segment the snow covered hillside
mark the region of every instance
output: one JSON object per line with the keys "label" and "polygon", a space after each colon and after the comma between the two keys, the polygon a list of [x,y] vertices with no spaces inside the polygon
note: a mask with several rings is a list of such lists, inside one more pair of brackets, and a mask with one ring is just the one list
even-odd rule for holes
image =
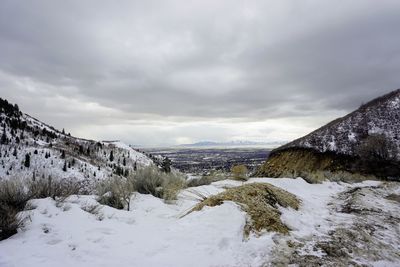
{"label": "snow covered hillside", "polygon": [[383,134],[395,149],[397,155],[393,155],[400,159],[399,153],[400,149],[400,88],[388,94],[373,100],[363,105],[355,111],[342,118],[337,119],[309,134],[303,137],[278,148],[277,150],[282,150],[288,148],[311,148],[321,152],[332,151],[349,155],[354,155],[356,147],[369,135],[374,134]]}
{"label": "snow covered hillside", "polygon": [[244,237],[244,226],[248,218],[239,205],[228,201],[216,207],[205,207],[201,210],[184,215],[199,202],[199,195],[212,196],[231,187],[240,186],[242,182],[227,180],[216,182],[210,185],[186,189],[180,193],[178,200],[175,204],[166,204],[161,200],[152,196],[136,193],[131,199],[131,211],[118,210],[99,204],[94,196],[71,196],[63,201],[55,201],[49,198],[32,200],[27,205],[31,208],[21,213],[28,217],[24,228],[17,234],[0,242],[0,267],[23,266],[86,266],[237,266],[321,266],[400,266],[399,199],[400,185],[368,181],[357,184],[326,182],[319,184],[309,184],[302,179],[290,179],[254,178],[245,183],[259,182],[272,184],[296,195],[302,201],[299,210],[281,207],[281,218],[291,229],[288,235],[269,232]]}
{"label": "snow covered hillside", "polygon": [[75,179],[89,185],[97,180],[114,175],[123,176],[133,172],[136,168],[152,164],[152,160],[145,155],[118,141],[111,142],[87,140],[74,137],[62,131],[57,130],[20,111],[17,105],[12,105],[5,100],[0,99],[0,170],[0,180],[16,178],[31,179],[51,177],[55,179]]}

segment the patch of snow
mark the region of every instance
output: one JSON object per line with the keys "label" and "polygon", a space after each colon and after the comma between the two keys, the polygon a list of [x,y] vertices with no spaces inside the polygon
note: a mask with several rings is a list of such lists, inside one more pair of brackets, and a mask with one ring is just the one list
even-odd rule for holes
{"label": "patch of snow", "polygon": [[348,140],[352,142],[356,142],[357,141],[355,133],[351,132],[348,134]]}
{"label": "patch of snow", "polygon": [[144,154],[137,151],[128,145],[120,141],[114,141],[109,143],[113,145],[116,147],[126,151],[129,151],[129,157],[133,160],[139,163],[140,165],[147,166],[151,165],[154,162],[145,155]]}
{"label": "patch of snow", "polygon": [[331,229],[331,224],[329,220],[331,215],[326,207],[333,196],[347,188],[344,184],[325,182],[321,184],[310,184],[301,178],[294,179],[286,178],[277,179],[273,178],[253,178],[247,182],[266,182],[283,189],[297,196],[302,202],[301,208],[297,211],[292,209],[287,209],[281,208],[282,215],[281,216],[282,221],[292,229],[292,234],[298,237],[303,237],[315,234],[324,234]]}
{"label": "patch of snow", "polygon": [[[241,266],[245,265],[258,266],[265,258],[265,252],[273,244],[270,233],[259,238],[253,237],[249,241],[243,242],[243,228],[246,218],[244,213],[236,204],[229,202],[217,207],[212,208],[208,207],[181,218],[182,208],[186,209],[188,205],[165,205],[161,200],[149,195],[136,194],[133,198],[133,205],[131,211],[123,211],[100,205],[91,197],[71,197],[60,204],[49,198],[34,200],[29,203],[36,208],[29,212],[31,221],[22,232],[0,243],[0,257],[2,266],[163,266]],[[90,210],[91,205],[99,205],[98,210],[94,209],[91,213],[84,210]]]}
{"label": "patch of snow", "polygon": [[393,109],[400,109],[400,97],[396,97],[396,98],[390,101],[389,100],[388,106]]}

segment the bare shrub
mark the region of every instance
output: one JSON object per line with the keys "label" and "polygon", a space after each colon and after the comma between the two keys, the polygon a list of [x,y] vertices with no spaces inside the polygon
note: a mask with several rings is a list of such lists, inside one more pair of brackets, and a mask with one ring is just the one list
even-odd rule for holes
{"label": "bare shrub", "polygon": [[186,187],[186,183],[185,178],[178,173],[166,173],[162,172],[157,168],[153,166],[143,168],[139,169],[133,174],[125,178],[115,177],[107,179],[97,184],[96,188],[96,192],[99,197],[98,202],[102,204],[110,206],[119,209],[125,208],[130,209],[130,200],[133,192],[138,192],[144,194],[150,194],[156,197],[165,199],[166,200],[175,200],[180,190]]}
{"label": "bare shrub", "polygon": [[23,184],[20,180],[14,179],[16,180],[8,180],[0,182],[0,240],[5,239],[17,233],[17,229],[23,226],[23,219],[17,214],[23,210],[27,202],[30,198],[30,196],[25,188]]}
{"label": "bare shrub", "polygon": [[9,237],[17,233],[17,229],[18,229],[23,226],[23,221],[24,221],[18,214],[20,210],[16,209],[15,207],[9,206],[3,203],[0,203],[0,241]]}
{"label": "bare shrub", "polygon": [[225,173],[218,171],[214,171],[207,175],[203,175],[200,179],[191,179],[187,184],[188,187],[195,187],[204,185],[208,185],[214,182],[223,180],[227,179],[227,175]]}
{"label": "bare shrub", "polygon": [[97,184],[96,189],[96,193],[99,197],[97,201],[101,204],[109,206],[118,209],[122,209],[125,207],[124,206],[121,199],[115,191],[114,188],[114,184],[116,180],[112,178],[109,178]]}
{"label": "bare shrub", "polygon": [[118,209],[124,209],[124,206],[122,200],[117,195],[110,192],[109,194],[105,194],[99,197],[98,202],[103,205],[105,205]]}
{"label": "bare shrub", "polygon": [[189,180],[187,183],[187,186],[190,187],[195,187],[204,185],[208,185],[212,183],[213,181],[210,176],[202,176],[201,178],[197,179],[197,178]]}
{"label": "bare shrub", "polygon": [[71,180],[59,180],[53,179],[49,176],[47,179],[45,178],[38,179],[34,181],[29,182],[28,185],[29,191],[32,198],[43,198],[50,197],[54,199],[58,197],[63,199],[71,195],[80,193],[82,188],[81,184],[79,182]]}
{"label": "bare shrub", "polygon": [[127,208],[127,210],[130,210],[130,201],[132,193],[136,191],[135,184],[133,177],[131,176],[126,178],[124,177],[112,177],[108,179],[104,180],[97,184],[96,188],[96,192],[99,197],[98,202],[104,205],[107,205],[118,209],[122,209]]}
{"label": "bare shrub", "polygon": [[178,195],[179,191],[185,188],[186,186],[186,182],[185,178],[178,174],[169,173],[168,175],[165,175],[164,180],[162,185],[162,189],[163,195],[162,194],[163,199],[168,201],[172,200],[176,200]]}
{"label": "bare shrub", "polygon": [[119,198],[121,202],[122,200],[123,206],[127,208],[127,210],[130,210],[130,201],[132,193],[135,191],[134,184],[124,178],[116,178],[115,177],[114,182],[112,185],[112,191],[111,191],[114,196],[118,198]]}
{"label": "bare shrub", "polygon": [[236,165],[231,168],[231,170],[232,178],[236,180],[248,180],[248,170],[246,166],[244,165]]}
{"label": "bare shrub", "polygon": [[0,182],[0,240],[7,238],[16,233],[18,228],[22,227],[24,219],[18,213],[24,209],[28,200],[35,198],[42,198],[51,197],[54,199],[62,200],[72,194],[79,194],[81,189],[81,184],[75,181],[59,180],[54,180],[49,177],[48,179],[38,179],[34,181],[31,181],[25,184],[19,179],[6,180]]}
{"label": "bare shrub", "polygon": [[383,134],[371,134],[366,137],[357,148],[357,154],[363,159],[374,161],[385,160],[392,160],[396,158],[398,152],[395,144],[389,141],[387,137]]}
{"label": "bare shrub", "polygon": [[164,180],[164,174],[155,167],[151,166],[150,167],[146,167],[144,168],[138,169],[136,173],[130,178],[134,180],[134,182],[136,191],[143,194],[150,194],[157,197],[162,197],[162,187]]}
{"label": "bare shrub", "polygon": [[171,173],[166,173],[161,171],[157,168],[153,166],[149,166],[138,170],[130,179],[132,179],[135,188],[137,192],[145,194],[150,194],[156,197],[165,199],[166,200],[175,200],[180,190],[186,186],[185,178],[179,173],[169,172]]}
{"label": "bare shrub", "polygon": [[160,171],[157,167],[153,166],[149,166],[138,170],[137,172],[128,178],[129,182],[134,185],[135,191],[144,194],[150,194],[156,197],[165,199],[166,200],[175,200],[179,191],[186,187],[186,180],[184,176],[178,172],[173,172],[167,173]]}
{"label": "bare shrub", "polygon": [[0,202],[1,204],[5,204],[18,210],[22,210],[24,207],[26,203],[31,197],[31,195],[25,187],[21,180],[17,179],[12,179],[14,180],[9,180],[1,181],[0,184]]}

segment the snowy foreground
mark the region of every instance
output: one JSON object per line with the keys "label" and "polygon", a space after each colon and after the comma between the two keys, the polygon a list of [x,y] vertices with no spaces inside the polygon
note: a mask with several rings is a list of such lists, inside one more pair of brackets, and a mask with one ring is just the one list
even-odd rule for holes
{"label": "snowy foreground", "polygon": [[[131,200],[131,211],[122,211],[98,204],[93,196],[71,196],[61,203],[50,199],[33,200],[29,203],[32,209],[24,212],[30,216],[25,227],[16,235],[0,243],[0,267],[24,266],[164,266],[262,266],[291,264],[290,259],[297,263],[313,262],[324,257],[335,266],[340,266],[334,261],[341,258],[326,250],[322,244],[335,244],[335,236],[341,233],[338,229],[350,229],[365,219],[368,225],[369,214],[352,212],[348,202],[350,198],[357,202],[351,203],[353,211],[355,205],[365,205],[380,210],[395,220],[400,215],[399,202],[384,199],[379,193],[380,182],[371,181],[355,184],[328,182],[321,184],[308,184],[302,178],[290,179],[254,178],[247,182],[267,182],[284,189],[296,195],[303,203],[298,211],[281,208],[283,220],[292,230],[289,236],[272,233],[265,233],[244,238],[243,229],[247,215],[234,203],[227,202],[220,206],[206,207],[202,210],[183,216],[199,201],[196,192],[209,196],[221,192],[228,187],[241,185],[241,182],[227,180],[214,183],[210,185],[187,189],[181,193],[177,203],[167,205],[161,200],[149,195],[136,194]],[[377,230],[379,237],[378,241],[371,237],[371,244],[378,245],[376,257],[363,256],[363,251],[353,251],[353,263],[377,266],[400,266],[399,223]],[[400,194],[399,187],[384,192]],[[362,199],[366,194],[370,194],[366,200]],[[374,247],[369,247],[367,251],[374,251]],[[378,216],[373,216],[372,220],[378,220]],[[382,224],[387,223],[383,221],[373,223]],[[346,203],[348,209],[343,212]],[[343,265],[346,258],[343,254]],[[360,245],[350,244],[355,247]],[[346,246],[339,244],[341,248]]]}

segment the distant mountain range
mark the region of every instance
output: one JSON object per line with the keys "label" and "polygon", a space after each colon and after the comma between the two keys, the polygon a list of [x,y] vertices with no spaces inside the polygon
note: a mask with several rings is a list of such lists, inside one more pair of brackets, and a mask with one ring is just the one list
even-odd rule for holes
{"label": "distant mountain range", "polygon": [[253,146],[266,147],[271,148],[275,148],[282,145],[286,143],[287,142],[257,142],[242,140],[238,140],[236,141],[222,142],[206,141],[202,141],[190,144],[182,144],[178,146],[181,147],[234,147]]}
{"label": "distant mountain range", "polygon": [[341,118],[335,120],[303,137],[288,143],[274,150],[266,163],[260,170],[258,175],[275,177],[288,176],[305,176],[312,180],[320,180],[326,178],[342,180],[346,176],[359,179],[368,178],[391,178],[400,177],[400,170],[399,166],[400,154],[400,88],[364,104],[353,112]]}

